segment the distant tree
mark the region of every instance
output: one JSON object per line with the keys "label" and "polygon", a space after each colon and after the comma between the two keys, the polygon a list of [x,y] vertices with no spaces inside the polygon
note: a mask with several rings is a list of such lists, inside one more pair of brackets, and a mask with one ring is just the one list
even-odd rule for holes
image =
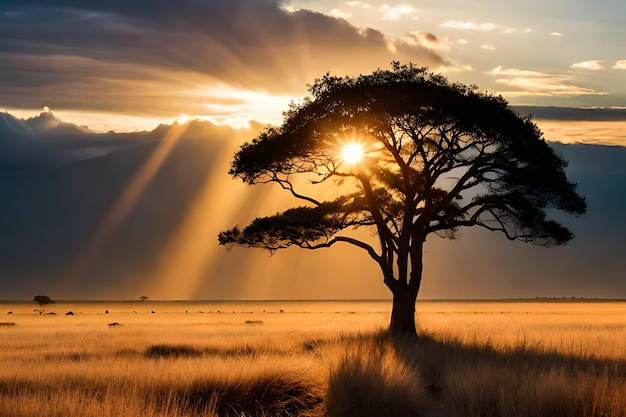
{"label": "distant tree", "polygon": [[[557,209],[572,214],[583,214],[586,210],[586,201],[575,192],[575,184],[569,182],[565,173],[566,162],[549,147],[540,131],[530,118],[518,116],[502,97],[478,91],[477,87],[448,82],[443,76],[430,73],[427,69],[393,63],[393,68],[355,77],[324,76],[309,87],[309,96],[299,103],[292,104],[281,127],[268,127],[250,143],[245,143],[236,154],[229,173],[249,184],[276,183],[305,204],[268,217],[257,218],[242,230],[236,227],[219,234],[219,244],[262,248],[272,252],[293,246],[309,249],[328,248],[340,242],[351,244],[366,251],[380,268],[384,282],[393,295],[390,329],[393,334],[415,334],[415,304],[422,279],[424,245],[429,234],[454,239],[461,227],[478,226],[488,230],[502,232],[506,238],[546,246],[563,245],[574,237],[568,229],[547,217],[546,209]],[[376,231],[378,245],[355,237],[349,231],[362,226]],[[334,198],[324,201],[315,198],[314,190],[325,185],[324,192],[335,192]]]}
{"label": "distant tree", "polygon": [[37,303],[40,307],[38,311],[40,315],[44,313],[43,305],[44,306],[49,304],[53,304],[54,302],[49,296],[43,295],[38,295],[33,298],[33,301]]}
{"label": "distant tree", "polygon": [[143,302],[144,301],[148,300],[150,298],[147,296],[143,295],[139,297],[139,300]]}

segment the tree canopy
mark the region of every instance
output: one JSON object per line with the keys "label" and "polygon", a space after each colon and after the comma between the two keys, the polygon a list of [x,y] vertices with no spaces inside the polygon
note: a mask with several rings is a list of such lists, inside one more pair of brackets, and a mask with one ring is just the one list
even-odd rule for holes
{"label": "tree canopy", "polygon": [[[506,238],[547,246],[563,245],[574,237],[570,230],[547,216],[549,208],[582,215],[586,209],[585,200],[575,192],[575,184],[569,182],[565,173],[567,163],[552,150],[530,117],[520,117],[502,97],[479,91],[477,87],[451,83],[443,76],[431,73],[425,68],[394,63],[391,70],[378,70],[368,75],[337,77],[328,74],[309,86],[309,95],[300,102],[292,103],[281,126],[268,128],[236,153],[229,173],[249,184],[277,183],[303,204],[272,216],[258,218],[243,229],[236,227],[219,234],[219,243],[261,248],[274,251],[292,246],[313,249],[331,246],[339,242],[353,244],[367,251],[381,269],[385,283],[395,296],[391,328],[401,332],[415,332],[414,323],[410,319],[421,280],[423,244],[431,233],[454,239],[459,228],[473,226],[503,233]],[[300,191],[298,177],[306,177],[311,185],[322,186],[337,193],[334,198],[322,201]],[[376,230],[379,246],[351,237],[350,229],[367,226]],[[348,156],[342,151],[348,146],[357,147],[356,155]]]}
{"label": "tree canopy", "polygon": [[37,303],[39,306],[43,306],[49,304],[53,304],[54,302],[49,296],[45,295],[38,295],[34,297],[33,301]]}

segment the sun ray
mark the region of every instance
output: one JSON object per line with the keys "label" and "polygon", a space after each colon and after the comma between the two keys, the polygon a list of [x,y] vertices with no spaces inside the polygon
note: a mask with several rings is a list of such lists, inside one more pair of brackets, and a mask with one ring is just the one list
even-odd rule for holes
{"label": "sun ray", "polygon": [[188,128],[188,124],[173,124],[167,132],[156,149],[152,153],[146,162],[138,171],[121,193],[111,208],[104,216],[84,245],[78,252],[73,262],[65,275],[65,283],[70,284],[79,281],[88,270],[95,259],[105,246],[115,231],[129,214],[152,179],[166,160],[173,148]]}
{"label": "sun ray", "polygon": [[212,169],[208,171],[204,183],[182,218],[180,225],[164,246],[147,276],[153,289],[152,293],[159,297],[182,299],[189,299],[194,297],[206,274],[219,255],[223,253],[223,248],[217,246],[217,236],[223,224],[235,221],[240,211],[244,206],[243,201],[250,193],[245,185],[236,183],[226,174],[227,167],[236,148],[225,144],[217,152]]}

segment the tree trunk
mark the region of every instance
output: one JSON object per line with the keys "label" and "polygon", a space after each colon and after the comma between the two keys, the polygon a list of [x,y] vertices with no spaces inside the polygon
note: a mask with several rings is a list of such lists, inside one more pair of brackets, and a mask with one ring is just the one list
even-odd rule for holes
{"label": "tree trunk", "polygon": [[415,318],[415,306],[417,295],[417,293],[410,290],[409,286],[402,286],[393,293],[393,302],[390,326],[390,333],[394,336],[417,336]]}

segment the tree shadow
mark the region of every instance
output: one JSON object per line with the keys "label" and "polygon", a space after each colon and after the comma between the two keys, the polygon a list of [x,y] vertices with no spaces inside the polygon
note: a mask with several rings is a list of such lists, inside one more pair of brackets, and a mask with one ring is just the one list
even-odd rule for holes
{"label": "tree shadow", "polygon": [[513,348],[499,348],[488,341],[468,343],[454,338],[425,334],[415,337],[396,337],[382,331],[376,338],[386,339],[404,362],[419,369],[430,393],[438,399],[444,409],[452,415],[509,416],[626,416],[626,401],[624,394],[626,387],[626,360],[596,357],[591,354],[569,355],[535,346],[525,342]]}

